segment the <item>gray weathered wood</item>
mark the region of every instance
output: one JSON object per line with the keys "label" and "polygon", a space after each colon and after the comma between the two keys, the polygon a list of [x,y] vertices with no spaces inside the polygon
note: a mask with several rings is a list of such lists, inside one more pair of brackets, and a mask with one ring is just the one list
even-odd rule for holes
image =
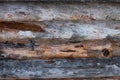
{"label": "gray weathered wood", "polygon": [[[37,36],[37,38],[46,38],[44,39],[53,38],[72,39],[76,40],[81,41],[81,37],[82,39],[84,44],[81,49],[78,45],[77,46],[76,48],[76,44],[80,44],[82,43],[66,43],[65,43],[53,44],[51,46],[47,44],[45,44],[40,41],[37,42],[43,43],[36,49],[35,51],[37,52],[31,51],[31,47],[27,48],[26,49],[26,45],[21,47],[16,47],[17,42],[14,44],[16,42],[12,41],[9,45],[5,44],[1,44],[5,42],[0,43],[0,78],[82,78],[91,77],[89,78],[96,77],[111,77],[120,76],[120,57],[115,57],[106,59],[102,58],[101,60],[99,55],[104,56],[104,51],[102,50],[108,48],[108,54],[110,51],[110,56],[112,55],[116,56],[120,56],[119,51],[120,53],[120,42],[119,44],[120,38],[120,21],[119,23],[120,17],[120,4],[118,3],[75,3],[77,2],[70,3],[66,3],[58,2],[52,3],[30,2],[25,3],[25,2],[13,2],[15,1],[20,1],[18,0],[11,0],[12,2],[1,2],[0,5],[0,22],[5,21],[26,21],[30,23],[32,21],[36,24],[41,26],[41,22],[47,25],[45,27],[43,24],[42,28],[46,28],[44,33],[37,33],[32,32],[28,31],[24,32],[24,31],[20,33],[20,37],[25,35],[24,39],[25,38],[30,39],[28,38],[33,38]],[[62,51],[63,55],[57,55],[57,58],[61,56],[66,57],[67,53],[71,53],[72,51],[74,55],[74,50],[71,49],[75,49],[81,53],[80,50],[85,50],[89,53],[91,53],[91,54],[86,56],[92,56],[90,55],[92,54],[95,58],[94,54],[98,54],[97,58],[92,59],[94,58],[68,59],[58,59],[44,60],[40,60],[41,52],[38,52],[42,49],[46,49],[48,53],[51,52],[48,50],[52,49],[53,52],[58,54],[61,52],[55,52],[55,50],[57,50]],[[3,31],[1,30],[0,34],[0,38],[7,41],[7,40],[11,38],[14,39],[21,39],[13,35],[17,35],[17,30],[18,32],[21,30],[7,29],[3,29]],[[120,0],[78,0],[81,2],[120,2]],[[13,58],[17,59],[21,58],[21,55],[25,59],[27,59],[27,60],[12,60],[6,58]],[[57,0],[60,1],[71,1],[69,0]],[[31,37],[30,37],[33,33],[36,35]],[[39,60],[35,60],[35,57],[39,58]],[[26,57],[31,57],[31,60],[28,60],[29,59]],[[66,49],[67,47],[68,51],[66,50],[60,50],[62,49]],[[51,53],[46,55],[45,57],[49,55],[49,57],[52,52]],[[84,40],[89,40],[87,41],[89,42],[84,42]],[[95,41],[89,41],[90,40],[94,39],[93,40]],[[44,46],[46,47],[42,46],[42,44],[46,45]],[[54,54],[52,58],[55,58]],[[71,58],[71,56],[75,57],[76,56],[70,55]],[[46,0],[40,0],[43,1],[48,1]],[[82,55],[82,57],[84,56],[85,57],[86,55]],[[11,1],[9,0],[4,0],[7,1]],[[95,39],[99,39],[98,41]],[[82,53],[84,54],[86,53],[84,52]],[[64,56],[65,51],[66,53]],[[39,0],[34,0],[37,1]],[[101,20],[103,21],[98,21]],[[14,34],[9,34],[12,33]]]}
{"label": "gray weathered wood", "polygon": [[22,2],[11,2],[9,3],[5,2],[1,2],[0,5],[0,21],[35,21],[56,20],[79,20],[85,18],[85,20],[120,20],[120,5],[117,3],[113,3],[109,4],[109,3],[104,4],[96,3],[78,3],[63,3],[59,2],[53,3],[49,3],[33,2],[26,2],[28,3]]}
{"label": "gray weathered wood", "polygon": [[87,58],[79,59],[62,59],[44,60],[12,60],[0,60],[0,77],[3,78],[74,78],[74,77],[78,78],[97,77],[105,77],[120,76],[120,59],[119,57],[115,57],[111,59],[98,59],[94,58],[85,59]]}
{"label": "gray weathered wood", "polygon": [[[43,22],[31,22],[31,23],[36,24],[43,28],[46,31],[42,32],[25,31],[21,31],[21,29],[15,30],[13,26],[15,24],[10,25],[10,21],[7,29],[5,28],[0,28],[2,29],[0,33],[0,40],[2,41],[0,47],[1,55],[4,57],[9,57],[13,58],[22,59],[25,57],[32,58],[37,58],[41,59],[46,58],[54,58],[58,57],[61,58],[66,58],[70,57],[74,58],[79,57],[108,57],[103,55],[105,53],[101,50],[108,49],[108,53],[109,57],[120,56],[119,52],[120,50],[120,42],[119,44],[120,38],[120,21],[105,21],[107,22],[101,21],[93,21],[89,22],[79,21],[45,21]],[[33,42],[34,40],[36,44],[33,43],[31,44],[31,41],[29,41],[30,37]],[[6,42],[10,40],[12,41],[10,42]],[[79,47],[82,45],[83,45],[83,47]],[[30,24],[30,22],[28,22],[29,24]],[[33,47],[34,47],[34,49],[33,51]],[[0,26],[3,27],[5,26]],[[19,40],[22,39],[24,40]],[[23,46],[20,45],[22,44]],[[37,43],[37,47],[36,45]]]}
{"label": "gray weathered wood", "polygon": [[[52,38],[69,39],[84,40],[88,40],[103,39],[109,37],[107,36],[116,37],[116,35],[119,39],[120,35],[119,36],[120,32],[120,21],[81,21],[83,20],[79,21],[70,21],[64,20],[62,21],[52,21],[36,22],[23,22],[28,25],[35,24],[39,26],[35,29],[39,29],[38,30],[41,28],[45,30],[44,32],[36,32],[34,31],[33,33],[32,29],[33,25],[31,28],[31,30],[25,31],[19,30],[21,29],[15,30],[13,26],[15,24],[9,22],[9,23],[3,23],[1,26],[1,23],[0,23],[2,30],[0,32],[0,40],[6,41],[5,40],[23,39],[34,38],[34,39],[38,38],[43,39],[54,39]],[[15,22],[16,28],[18,24],[19,27],[19,23]],[[21,26],[26,28],[26,26],[25,25]],[[7,29],[3,28],[6,27],[7,27]],[[4,26],[2,26],[3,24],[4,24]],[[8,24],[10,25],[5,25],[7,24]]]}

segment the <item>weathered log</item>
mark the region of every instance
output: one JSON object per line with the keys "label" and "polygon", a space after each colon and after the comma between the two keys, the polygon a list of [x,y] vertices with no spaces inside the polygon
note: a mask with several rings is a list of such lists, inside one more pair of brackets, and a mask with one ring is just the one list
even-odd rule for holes
{"label": "weathered log", "polygon": [[[0,48],[1,54],[1,59],[7,58],[20,59],[27,59],[31,58],[36,59],[43,59],[60,58],[92,58],[90,57],[95,58],[107,58],[111,57],[120,56],[119,51],[120,53],[120,43],[118,41],[116,42],[108,40],[98,40],[88,41],[74,42],[69,41],[65,42],[64,40],[62,44],[61,42],[63,41],[59,41],[54,40],[50,41],[50,40],[47,42],[43,40],[43,42],[41,41],[36,41],[37,45],[33,42],[30,41],[29,43],[23,43],[17,42],[11,43],[13,42],[7,42],[1,43],[1,50]],[[56,41],[56,43],[54,42]]]}
{"label": "weathered log", "polygon": [[[0,78],[78,78],[95,77],[99,78],[102,77],[106,77],[119,78],[120,74],[120,63],[119,59],[120,55],[120,16],[120,3],[86,3],[68,2],[70,3],[62,2],[55,2],[51,3],[41,2],[13,2],[17,0],[15,0],[12,2],[0,2]],[[117,0],[109,0],[109,2],[120,2]],[[51,58],[72,58],[70,59],[53,59]],[[85,2],[92,1],[94,0],[81,0],[81,2],[83,1]],[[103,2],[108,0],[99,1],[95,0],[93,2]],[[24,59],[35,59],[33,60],[23,60]],[[74,58],[80,58],[78,59],[72,59]],[[11,59],[17,59],[15,60],[9,60]],[[22,60],[17,60],[21,58]],[[45,60],[50,59],[52,60]]]}
{"label": "weathered log", "polygon": [[74,3],[76,2],[70,3],[59,3],[61,2],[49,3],[33,2],[26,2],[28,3],[22,2],[1,2],[0,5],[0,21],[40,21],[61,20],[79,20],[83,19],[88,21],[95,20],[120,20],[120,5],[116,3],[102,3],[104,4],[96,3]]}
{"label": "weathered log", "polygon": [[84,40],[88,40],[103,39],[109,37],[119,40],[120,38],[120,22],[118,21],[108,21],[110,22],[98,21],[87,22],[81,21],[55,21],[49,22],[51,21],[47,21],[43,22],[27,22],[21,23],[23,25],[19,25],[20,23],[18,22],[1,22],[0,25],[1,30],[0,33],[0,40],[7,41],[11,40],[28,39],[32,38],[33,39],[53,39],[55,38],[77,40],[79,41]]}
{"label": "weathered log", "polygon": [[[0,29],[1,27],[0,37],[1,43],[0,47],[1,47],[0,51],[1,51],[2,58],[14,58],[16,59],[33,58],[45,59],[50,58],[70,58],[97,57],[97,58],[102,57],[109,57],[120,56],[119,52],[120,46],[119,40],[120,41],[120,35],[119,25],[120,25],[119,21],[112,21],[108,22],[98,21],[89,22],[79,21],[56,21],[48,22],[50,21],[46,21],[44,22],[34,22],[28,23],[24,22],[24,23],[15,22],[1,22]],[[31,25],[35,27],[32,30]],[[36,31],[37,29],[41,31]],[[14,25],[13,23],[14,23],[16,24]],[[19,28],[16,27],[18,26]],[[29,25],[29,29],[28,27]]]}
{"label": "weathered log", "polygon": [[[114,57],[116,58],[104,59],[93,58],[75,59],[62,59],[44,60],[0,60],[0,77],[5,79],[8,78],[13,80],[15,78],[19,79],[22,78],[31,78],[35,79],[38,78],[38,80],[39,80],[39,78],[58,78],[86,78],[91,79],[93,80],[95,77],[95,80],[100,78],[100,80],[107,79],[119,80],[120,70],[120,58],[118,57]],[[53,80],[55,79],[50,79]]]}

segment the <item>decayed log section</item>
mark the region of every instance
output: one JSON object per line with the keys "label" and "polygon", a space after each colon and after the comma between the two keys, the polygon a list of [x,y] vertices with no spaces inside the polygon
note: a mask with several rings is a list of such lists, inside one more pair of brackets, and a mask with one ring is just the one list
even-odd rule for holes
{"label": "decayed log section", "polygon": [[0,47],[1,55],[0,53],[1,58],[10,58],[19,59],[36,58],[40,59],[59,58],[72,58],[95,57],[99,58],[104,57],[110,57],[119,56],[120,42],[119,44],[120,38],[120,8],[119,10],[120,5],[116,3],[102,3],[104,4],[96,3],[95,4],[89,3],[85,3],[87,4],[81,3],[43,3],[37,2],[33,3],[33,2],[26,3],[22,2],[20,3],[14,2],[8,3],[4,2],[6,3],[0,3],[0,12],[1,10],[0,17],[1,20],[0,25]]}
{"label": "decayed log section", "polygon": [[[0,78],[13,78],[28,78],[85,78],[98,78],[102,79],[105,77],[112,79],[119,79],[120,73],[120,63],[119,59],[120,55],[120,8],[120,3],[90,3],[68,2],[64,2],[65,0],[58,0],[63,2],[39,2],[38,0],[34,0],[37,2],[14,2],[19,0],[5,0],[4,2],[0,2]],[[83,2],[119,2],[119,0],[80,0],[78,1]],[[63,59],[57,59],[59,58],[65,58]],[[15,60],[9,60],[11,59],[17,59]],[[7,2],[9,1],[14,1],[12,2]],[[17,60],[21,58],[22,60]],[[28,59],[24,61],[23,59]],[[55,1],[51,0],[49,1]],[[46,0],[41,0],[44,1]]]}
{"label": "decayed log section", "polygon": [[[12,58],[22,59],[29,58],[37,58],[41,59],[56,58],[72,58],[91,57],[99,57],[97,58],[104,57],[109,57],[120,56],[119,51],[120,47],[120,43],[119,42],[120,38],[119,33],[120,35],[119,25],[120,23],[115,21],[106,22],[100,21],[89,22],[75,21],[53,21],[51,22],[47,21],[45,22],[33,22],[32,26],[34,26],[34,28],[30,28],[26,27],[28,26],[32,23],[28,23],[8,22],[1,22],[1,31],[0,35],[1,43],[0,48],[1,46],[1,56],[7,58],[7,57]],[[22,28],[16,28],[17,24],[21,24],[22,25],[17,25],[21,27]],[[15,23],[16,25],[12,24]]]}
{"label": "decayed log section", "polygon": [[[6,58],[8,57],[9,58],[19,59],[36,58],[42,59],[57,58],[85,58],[92,57],[90,58],[94,57],[98,58],[103,57],[109,57],[120,56],[119,51],[120,51],[118,46],[111,42],[107,43],[108,41],[106,42],[105,40],[106,43],[103,42],[105,41],[101,41],[97,40],[99,41],[90,41],[92,42],[88,41],[87,43],[87,41],[75,44],[71,44],[55,45],[42,45],[35,48],[34,49],[31,45],[30,47],[32,48],[25,48],[24,45],[20,46],[22,45],[20,43],[16,44],[21,47],[22,47],[23,46],[24,48],[15,48],[9,43],[7,43],[11,45],[11,47],[10,48],[6,48],[1,50],[1,56]],[[100,42],[99,44],[97,43]],[[116,42],[115,44],[117,44]]]}

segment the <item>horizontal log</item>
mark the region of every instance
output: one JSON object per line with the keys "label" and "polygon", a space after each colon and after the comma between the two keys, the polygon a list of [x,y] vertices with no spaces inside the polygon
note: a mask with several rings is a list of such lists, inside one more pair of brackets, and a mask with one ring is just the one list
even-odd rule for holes
{"label": "horizontal log", "polygon": [[1,27],[0,36],[0,40],[3,41],[7,41],[12,40],[12,41],[16,39],[16,40],[25,39],[52,39],[56,38],[61,39],[67,39],[79,41],[84,40],[89,40],[102,39],[107,38],[109,37],[113,39],[118,40],[120,39],[120,22],[118,21],[111,21],[107,22],[103,21],[94,21],[90,22],[78,21],[55,21],[49,22],[51,21],[47,21],[43,22],[22,22],[0,22],[0,29]]}
{"label": "horizontal log", "polygon": [[[114,79],[117,79],[117,76],[120,76],[120,58],[118,57],[114,57],[116,58],[106,59],[100,59],[94,58],[85,59],[87,58],[81,59],[62,59],[44,60],[0,60],[0,77],[5,79],[6,78],[24,78],[93,78],[99,78],[104,77],[108,78],[110,77]],[[118,78],[119,80],[119,77]]]}
{"label": "horizontal log", "polygon": [[[120,7],[119,3],[102,3],[104,4],[98,3],[73,3],[75,2],[69,3],[59,3],[61,2],[49,3],[33,2],[26,2],[28,3],[20,2],[21,3],[17,2],[1,2],[0,5],[0,21],[41,21],[62,20],[83,20],[87,21],[100,20],[120,20]],[[118,0],[115,0],[116,1]]]}
{"label": "horizontal log", "polygon": [[23,43],[19,41],[15,42],[16,41],[12,42],[1,42],[0,49],[1,47],[0,51],[0,55],[1,59],[9,58],[16,59],[30,59],[28,58],[35,59],[43,59],[60,58],[108,58],[118,56],[120,56],[119,51],[120,53],[120,46],[119,48],[120,44],[118,40],[117,42],[108,40],[104,39],[106,40],[99,40],[85,41],[77,42],[65,41],[67,42],[60,40],[62,41],[52,40],[53,41],[49,40],[37,41],[33,42],[35,41],[31,41],[24,43]]}
{"label": "horizontal log", "polygon": [[[75,78],[98,77],[96,78],[105,77],[115,77],[120,76],[120,67],[119,63],[120,51],[120,17],[119,13],[120,13],[119,7],[120,7],[119,3],[75,3],[77,2],[69,3],[56,2],[54,3],[34,2],[23,3],[25,2],[1,2],[0,5],[0,62],[0,78],[67,78]],[[38,60],[6,60],[8,59],[40,59]],[[73,58],[71,59],[52,59],[54,58]],[[74,58],[83,58],[81,59],[72,59]],[[103,59],[107,57],[109,59]],[[46,60],[50,58],[52,60]],[[87,2],[87,0],[84,1]]]}

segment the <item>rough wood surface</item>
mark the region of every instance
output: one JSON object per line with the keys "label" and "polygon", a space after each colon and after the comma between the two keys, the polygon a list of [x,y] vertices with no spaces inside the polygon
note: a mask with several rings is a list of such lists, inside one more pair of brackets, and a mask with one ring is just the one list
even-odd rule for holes
{"label": "rough wood surface", "polygon": [[1,59],[7,58],[20,59],[26,59],[30,58],[34,59],[38,58],[36,59],[42,59],[59,58],[91,58],[89,57],[98,58],[108,58],[118,56],[120,56],[119,51],[120,53],[120,43],[115,41],[105,40],[107,39],[103,40],[99,40],[85,41],[78,42],[74,41],[69,41],[68,39],[65,43],[65,40],[58,40],[58,41],[54,39],[50,40],[36,41],[36,43],[32,42],[34,41],[29,41],[25,43],[23,42],[17,41],[19,42],[8,42],[10,41],[5,42],[1,42],[1,46],[0,44],[1,50],[0,48],[1,54],[0,52],[1,56]]}
{"label": "rough wood surface", "polygon": [[[0,54],[2,58],[14,58],[18,59],[29,58],[37,58],[41,59],[48,58],[71,58],[92,57],[110,57],[119,56],[120,42],[119,44],[120,38],[120,32],[119,9],[120,5],[115,3],[111,4],[103,4],[97,3],[93,4],[87,3],[86,4],[82,3],[39,3],[41,2],[36,3],[30,2],[26,3],[22,2],[21,3],[15,2],[8,3],[4,2],[6,3],[0,3],[0,12],[1,10],[0,17],[4,19],[2,20],[1,18],[0,27],[0,37],[1,45],[0,43],[1,50],[0,48],[1,53]],[[91,14],[91,12],[93,17],[87,15],[87,14]],[[105,18],[102,16],[107,16],[105,15],[110,15]],[[61,16],[62,13],[65,16]],[[114,19],[112,17],[113,15]],[[97,12],[99,13],[94,13]],[[21,22],[16,22],[19,21]],[[27,22],[22,22],[25,21]]]}
{"label": "rough wood surface", "polygon": [[[1,22],[0,25],[1,30],[0,33],[0,40],[7,41],[7,40],[24,39],[32,38],[34,39],[38,38],[41,39],[51,39],[55,38],[62,39],[71,39],[80,41],[81,40],[88,40],[103,39],[109,37],[113,38],[114,39],[118,39],[119,41],[120,35],[120,21],[86,21],[88,22],[84,21],[46,21],[42,22],[24,22],[20,24],[19,22]],[[34,28],[31,27],[35,26],[34,27]],[[12,24],[14,23],[15,25]],[[17,28],[18,27],[20,28]]]}
{"label": "rough wood surface", "polygon": [[80,20],[86,18],[84,19],[91,20],[120,20],[120,4],[118,3],[102,3],[104,4],[96,3],[77,3],[73,2],[69,3],[56,2],[50,3],[32,2],[26,2],[28,3],[22,2],[1,2],[0,5],[0,21],[43,21],[48,20],[46,21],[55,20]]}
{"label": "rough wood surface", "polygon": [[[2,58],[13,58],[17,59],[34,58],[44,59],[51,58],[70,58],[97,57],[97,58],[102,57],[109,57],[120,56],[119,51],[120,53],[120,42],[119,44],[120,38],[120,25],[119,21],[105,21],[107,22],[101,21],[93,21],[89,22],[83,21],[46,21],[42,22],[25,22],[21,23],[17,22],[3,22],[0,23],[1,24],[0,29],[1,27],[0,36],[0,41],[1,39],[0,48],[1,53],[0,54]],[[32,28],[30,27],[34,26],[36,27]],[[38,29],[40,31],[35,31]],[[13,23],[14,23],[16,24],[14,25]],[[19,26],[19,28],[16,27]]]}
{"label": "rough wood surface", "polygon": [[[120,60],[119,62],[120,56],[120,3],[83,3],[69,2],[70,3],[58,2],[49,3],[43,2],[8,2],[0,2],[0,78],[90,78],[94,77],[98,78],[105,77],[119,78],[120,74]],[[81,0],[86,2],[89,0]],[[9,59],[17,59],[15,60],[7,60]],[[114,2],[111,0],[108,2]],[[119,0],[113,1],[119,2]],[[57,59],[59,58],[65,58],[63,59]],[[78,57],[80,59],[74,59]],[[100,0],[99,2],[104,2]],[[22,60],[17,60],[21,58]],[[24,61],[23,59],[28,59]],[[107,1],[109,0],[105,0],[103,1]],[[71,59],[64,59],[69,58]]]}
{"label": "rough wood surface", "polygon": [[90,78],[95,77],[93,78],[106,77],[112,77],[112,76],[117,78],[117,76],[120,76],[120,58],[119,58],[115,57],[117,58],[105,59],[90,58],[78,59],[61,59],[43,60],[11,60],[0,60],[0,77],[3,78],[76,78]]}

